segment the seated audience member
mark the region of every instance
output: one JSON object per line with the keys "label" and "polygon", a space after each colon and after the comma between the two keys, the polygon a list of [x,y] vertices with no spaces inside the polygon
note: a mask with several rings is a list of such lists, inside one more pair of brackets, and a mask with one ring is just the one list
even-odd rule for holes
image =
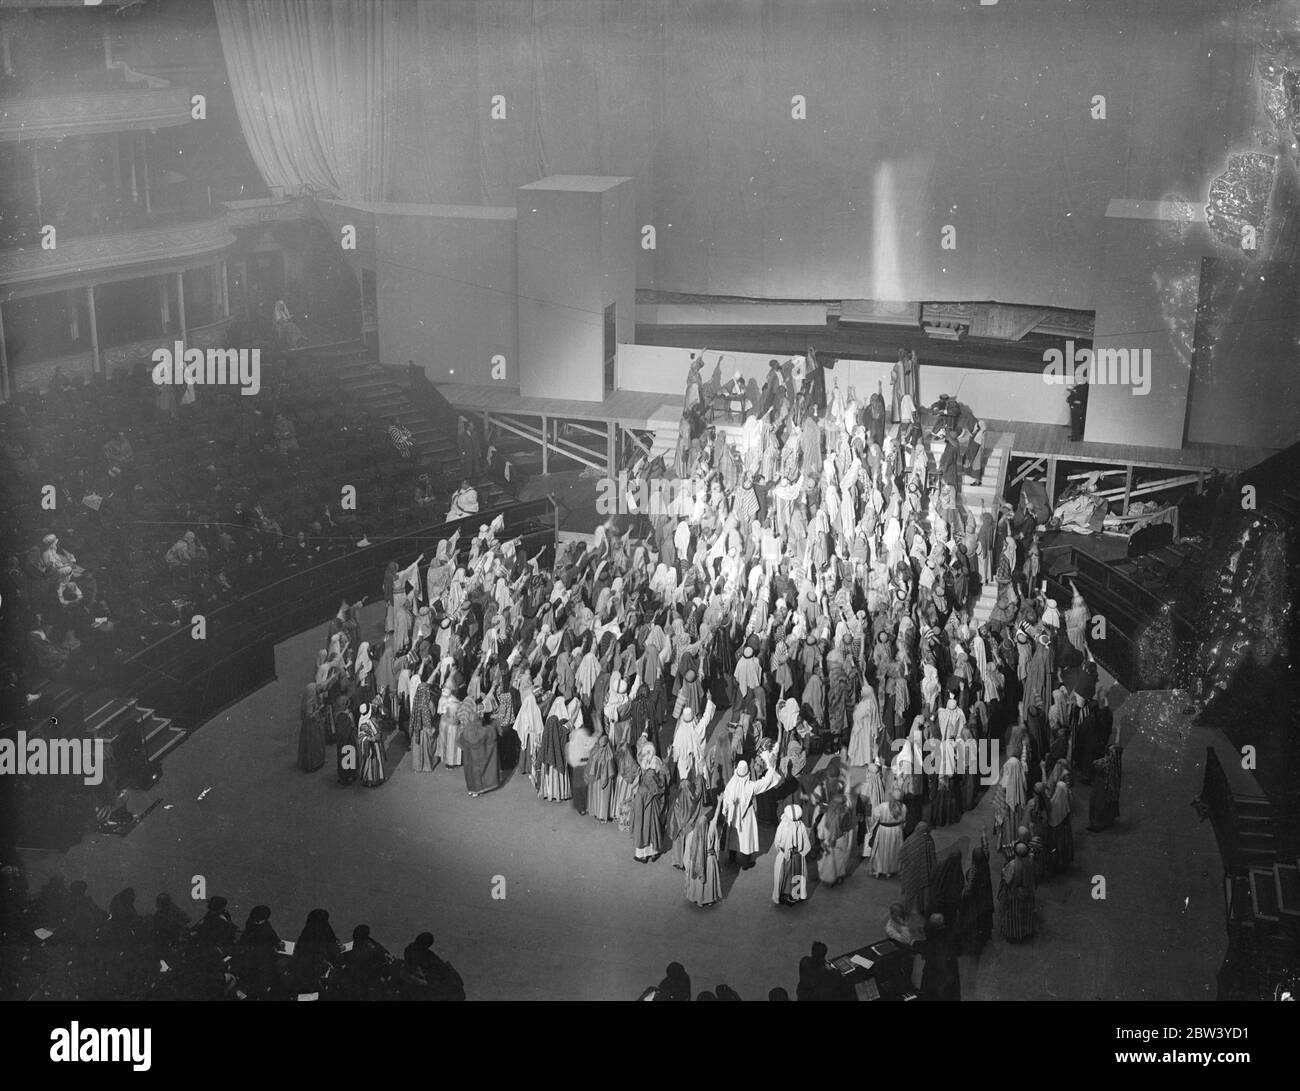
{"label": "seated audience member", "polygon": [[348,1000],[373,1000],[392,977],[394,960],[392,955],[370,935],[369,925],[361,924],[354,927],[351,949],[344,953],[340,965],[338,985],[341,998]]}
{"label": "seated audience member", "polygon": [[433,952],[434,937],[431,933],[423,932],[405,949],[400,978],[403,988],[403,999],[431,1001],[465,1000],[464,981],[451,965],[440,958]]}
{"label": "seated audience member", "polygon": [[886,937],[905,947],[911,947],[915,941],[908,924],[907,915],[902,905],[898,903],[890,905],[889,916],[885,926]]}
{"label": "seated audience member", "polygon": [[208,908],[204,915],[194,927],[192,933],[194,941],[201,946],[220,948],[228,947],[234,943],[237,935],[237,929],[227,909],[227,898],[215,896],[208,900]]}

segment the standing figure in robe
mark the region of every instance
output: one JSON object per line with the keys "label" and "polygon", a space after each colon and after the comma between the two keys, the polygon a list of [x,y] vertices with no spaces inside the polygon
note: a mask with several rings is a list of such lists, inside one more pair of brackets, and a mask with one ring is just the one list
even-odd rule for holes
{"label": "standing figure in robe", "polygon": [[901,866],[901,852],[903,845],[903,830],[909,810],[903,802],[903,792],[895,787],[890,799],[877,805],[872,812],[868,843],[864,852],[869,852],[872,863],[872,872],[878,878],[889,878],[898,874]]}
{"label": "standing figure in robe", "polygon": [[539,784],[540,765],[537,756],[545,726],[540,707],[533,689],[532,679],[527,670],[519,672],[517,684],[519,695],[519,709],[514,722],[514,729],[519,741],[521,766],[535,787]]}
{"label": "standing figure in robe", "polygon": [[978,957],[984,946],[992,936],[995,902],[990,873],[990,859],[987,836],[982,833],[980,844],[972,849],[970,866],[966,872],[963,885],[961,909],[958,915],[956,932],[962,954]]}
{"label": "standing figure in robe", "polygon": [[321,767],[325,760],[325,743],[324,708],[321,700],[318,686],[313,682],[308,684],[301,700],[300,715],[301,721],[298,750],[298,767],[305,772],[313,772]]}
{"label": "standing figure in robe", "polygon": [[438,707],[440,719],[435,755],[435,759],[440,759],[448,769],[459,768],[462,762],[462,755],[459,737],[459,727],[458,714],[461,703],[450,684],[443,687]]}
{"label": "standing figure in robe", "polygon": [[1087,631],[1091,616],[1083,597],[1071,582],[1073,590],[1072,605],[1065,615],[1066,631],[1069,642],[1087,659],[1089,655],[1087,644]]}
{"label": "standing figure in robe", "polygon": [[1047,865],[1049,873],[1057,873],[1067,871],[1073,863],[1074,847],[1071,819],[1072,805],[1070,791],[1070,776],[1067,763],[1062,759],[1052,773],[1049,785],[1048,808],[1048,824],[1046,842],[1048,856]]}
{"label": "standing figure in robe", "polygon": [[739,852],[742,870],[754,867],[753,857],[760,849],[758,825],[755,810],[755,796],[772,789],[781,783],[782,775],[778,768],[776,755],[768,754],[770,764],[758,779],[751,779],[749,764],[743,760],[737,763],[732,777],[723,793],[720,803],[728,828],[728,848],[731,861],[735,862]]}
{"label": "standing figure in robe", "polygon": [[571,785],[568,761],[568,730],[560,717],[565,713],[562,698],[557,698],[546,720],[537,753],[537,759],[539,768],[538,789],[539,797],[549,802],[561,802],[571,798]]}
{"label": "standing figure in robe", "polygon": [[930,882],[937,860],[936,848],[927,823],[919,821],[912,834],[903,844],[901,855],[902,885],[901,900],[905,910],[910,911],[914,908],[923,915],[927,915]]}
{"label": "standing figure in robe", "polygon": [[375,787],[383,785],[386,779],[386,766],[380,729],[374,720],[370,705],[364,704],[360,706],[357,724],[357,738],[360,749],[361,767],[361,783],[367,787]]}
{"label": "standing figure in robe", "polygon": [[359,772],[360,758],[356,724],[350,711],[346,695],[341,695],[336,698],[332,717],[333,731],[336,747],[337,777],[340,784],[350,785],[356,780]]}
{"label": "standing figure in robe", "polygon": [[1024,939],[1033,937],[1036,894],[1036,882],[1028,846],[1022,842],[1015,842],[1013,858],[1003,868],[998,898],[1001,936],[1010,942],[1019,942]]}
{"label": "standing figure in robe", "polygon": [[[467,791],[471,799],[500,787],[500,769],[498,753],[498,734],[500,726],[496,720],[484,717],[473,701],[467,700],[462,706],[462,711],[466,713],[461,725],[460,738],[464,759],[464,769]],[[468,712],[473,707],[473,715]]]}
{"label": "standing figure in robe", "polygon": [[1105,756],[1094,763],[1094,776],[1089,806],[1089,823],[1087,828],[1091,832],[1098,832],[1110,828],[1118,816],[1121,779],[1122,748],[1116,745],[1107,746]]}
{"label": "standing figure in robe", "polygon": [[642,744],[638,756],[639,770],[632,799],[631,814],[631,829],[634,846],[634,858],[639,862],[651,862],[664,852],[668,840],[665,815],[668,778],[662,762],[654,753],[654,748],[648,742]]}
{"label": "standing figure in robe", "polygon": [[821,847],[821,852],[818,862],[819,877],[822,883],[831,886],[838,886],[847,876],[854,853],[857,823],[856,817],[842,792],[837,789],[832,792],[825,811],[817,825],[816,833]]}
{"label": "standing figure in robe", "polygon": [[1024,764],[1019,754],[1011,753],[1003,764],[995,794],[994,803],[995,826],[998,833],[998,848],[1003,851],[1014,845],[1017,831],[1023,822],[1027,791],[1026,774]]}
{"label": "standing figure in robe", "polygon": [[774,862],[772,900],[775,905],[793,905],[808,899],[808,883],[806,858],[812,847],[807,827],[803,821],[803,809],[797,805],[788,805],[784,810],[773,841]]}
{"label": "standing figure in robe", "polygon": [[434,671],[431,664],[426,664],[422,670],[412,703],[410,727],[411,745],[411,769],[416,772],[430,772],[437,766],[438,719],[433,698],[433,688],[429,681]]}
{"label": "standing figure in robe", "polygon": [[868,684],[864,683],[862,697],[854,709],[852,730],[848,746],[848,756],[849,764],[856,767],[865,766],[877,761],[883,744],[884,730],[876,694]]}
{"label": "standing figure in robe", "polygon": [[703,774],[704,766],[704,748],[706,725],[702,718],[696,719],[695,710],[687,703],[681,710],[670,751],[670,758],[677,771],[679,779],[684,783],[693,770]]}
{"label": "standing figure in robe", "polygon": [[697,770],[692,770],[688,777],[684,778],[672,806],[668,830],[672,848],[672,866],[682,871],[686,869],[685,844],[686,835],[694,826],[705,806],[705,788],[703,779]]}
{"label": "standing figure in robe", "polygon": [[618,773],[615,787],[614,812],[620,831],[629,832],[632,826],[632,809],[640,772],[637,755],[631,743],[626,743],[619,746],[616,752]]}
{"label": "standing figure in robe", "polygon": [[719,855],[722,827],[721,808],[716,805],[702,807],[694,823],[685,835],[683,849],[685,864],[685,892],[688,900],[701,907],[708,907],[720,901],[722,896]]}
{"label": "standing figure in robe", "polygon": [[589,792],[589,810],[598,823],[607,823],[615,817],[615,794],[618,775],[617,757],[610,736],[602,732],[596,736],[589,759],[586,772]]}

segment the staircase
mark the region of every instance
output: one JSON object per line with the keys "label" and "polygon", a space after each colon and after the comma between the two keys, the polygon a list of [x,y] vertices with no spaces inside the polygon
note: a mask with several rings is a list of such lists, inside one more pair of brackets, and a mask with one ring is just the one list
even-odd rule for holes
{"label": "staircase", "polygon": [[680,418],[676,420],[666,419],[656,419],[647,421],[648,428],[653,432],[650,454],[651,459],[662,456],[666,467],[671,470],[676,451],[680,429]]}
{"label": "staircase", "polygon": [[[461,478],[461,464],[457,438],[436,425],[411,401],[406,388],[404,370],[385,368],[370,357],[369,350],[361,347],[347,347],[315,356],[321,366],[330,367],[335,373],[346,397],[384,425],[401,424],[411,433],[414,445],[413,457],[422,466],[430,468],[436,476],[459,482]],[[470,484],[478,493],[480,509],[508,503],[511,499],[498,483],[484,474]]]}
{"label": "staircase", "polygon": [[[960,493],[960,504],[967,510],[978,511],[982,500],[985,510],[991,513],[996,521],[1000,501],[1002,496],[1013,437],[1006,434],[990,434],[980,482],[976,485],[963,480]],[[973,623],[977,626],[987,621],[997,601],[996,583],[981,584],[980,594],[972,608]],[[970,558],[972,564],[977,564],[976,558]],[[942,454],[942,444],[938,451]]]}
{"label": "staircase", "polygon": [[137,771],[150,763],[158,762],[187,738],[187,731],[174,725],[170,719],[159,716],[155,710],[139,706],[135,697],[102,697],[88,701],[94,708],[85,718],[83,732],[86,737],[103,741],[105,753],[118,788],[128,786]]}
{"label": "staircase", "polygon": [[1263,939],[1290,937],[1294,940],[1300,933],[1300,860],[1293,862],[1275,862],[1268,866],[1251,867],[1247,874],[1249,886],[1249,911],[1242,922],[1245,927],[1251,928]]}

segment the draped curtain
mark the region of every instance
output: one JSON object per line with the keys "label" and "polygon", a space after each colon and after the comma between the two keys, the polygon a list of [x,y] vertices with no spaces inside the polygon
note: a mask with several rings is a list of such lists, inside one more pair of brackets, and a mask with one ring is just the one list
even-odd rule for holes
{"label": "draped curtain", "polygon": [[383,202],[392,198],[394,133],[397,120],[396,48],[398,3],[389,0],[214,0],[222,46],[241,125],[253,158],[268,185],[296,190],[302,187],[342,199]]}
{"label": "draped curtain", "polygon": [[[1111,198],[1201,200],[1229,149],[1248,146],[1256,101],[1250,40],[1221,0],[1076,0],[1071,4],[926,4],[911,0],[515,0],[214,0],[245,133],[269,184],[318,186],[347,198],[419,203],[515,206],[518,187],[550,174],[617,175],[635,179],[638,224],[656,227],[656,246],[637,250],[637,287],[673,292],[793,299],[984,300],[1092,309],[1109,274],[1103,243]],[[1089,106],[1099,94],[1107,99],[1107,120],[1094,120]],[[954,249],[940,245],[947,226],[955,228]]]}

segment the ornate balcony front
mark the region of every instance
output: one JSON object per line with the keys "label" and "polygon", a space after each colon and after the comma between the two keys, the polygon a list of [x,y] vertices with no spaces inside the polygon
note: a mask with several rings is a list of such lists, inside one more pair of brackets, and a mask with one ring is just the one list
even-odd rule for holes
{"label": "ornate balcony front", "polygon": [[186,124],[191,120],[191,96],[188,88],[171,84],[165,80],[135,72],[119,63],[109,70],[111,76],[103,87],[58,86],[40,87],[0,100],[0,141],[48,140],[133,130],[150,130]]}
{"label": "ornate balcony front", "polygon": [[56,250],[44,250],[37,246],[0,251],[0,298],[8,299],[34,295],[58,289],[172,271],[210,261],[237,241],[221,216],[201,220],[139,229],[123,233],[76,237],[60,240]]}

